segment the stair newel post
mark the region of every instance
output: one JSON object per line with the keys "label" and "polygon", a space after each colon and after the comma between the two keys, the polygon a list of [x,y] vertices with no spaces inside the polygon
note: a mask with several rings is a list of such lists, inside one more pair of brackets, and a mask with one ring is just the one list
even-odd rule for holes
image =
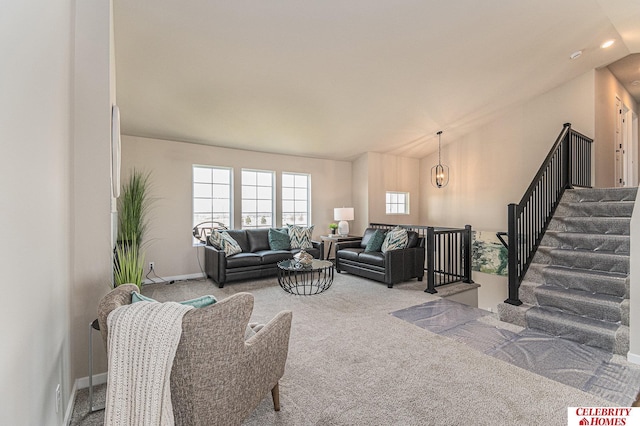
{"label": "stair newel post", "polygon": [[463,251],[464,259],[464,273],[465,277],[463,282],[468,283],[473,283],[472,276],[472,229],[471,225],[465,225],[465,231],[463,235],[464,241],[464,253]]}
{"label": "stair newel post", "polygon": [[519,285],[520,283],[518,275],[518,251],[520,247],[519,237],[517,223],[517,205],[513,203],[508,205],[508,299],[504,302],[516,306],[523,304],[519,299]]}
{"label": "stair newel post", "polygon": [[562,164],[563,172],[564,185],[562,186],[566,189],[572,189],[572,162],[571,158],[572,154],[571,143],[571,123],[565,123],[564,126],[566,130],[565,136],[561,144],[563,160]]}
{"label": "stair newel post", "polygon": [[427,274],[427,287],[425,290],[425,292],[432,294],[438,293],[435,287],[435,234],[433,227],[427,227],[426,239],[427,249],[426,248]]}

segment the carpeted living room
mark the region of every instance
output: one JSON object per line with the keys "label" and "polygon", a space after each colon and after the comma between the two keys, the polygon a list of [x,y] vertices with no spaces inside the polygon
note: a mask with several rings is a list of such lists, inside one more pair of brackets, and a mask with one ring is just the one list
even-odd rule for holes
{"label": "carpeted living room", "polygon": [[[133,299],[128,282],[141,285],[132,313],[166,309],[189,324],[203,320],[202,341],[190,327],[177,340],[178,322],[172,324],[173,345],[155,344],[180,383],[164,382],[152,413],[169,416],[167,384],[173,389],[176,424],[213,424],[184,414],[214,403],[233,408],[219,423],[258,425],[338,425],[579,424],[567,407],[601,407],[575,411],[594,418],[606,407],[625,408],[639,404],[640,374],[640,212],[634,208],[640,170],[640,7],[637,0],[546,0],[510,2],[375,0],[368,2],[266,2],[203,0],[2,0],[0,49],[5,59],[0,69],[1,206],[3,295],[0,305],[0,425],[86,425],[119,423],[98,407],[138,392],[117,379],[146,376],[144,371],[119,362],[106,348],[108,313]],[[136,172],[148,178],[150,203],[144,237],[123,231],[122,188]],[[242,365],[227,351],[208,365],[220,374],[190,376],[189,363],[170,364],[174,352],[178,360],[215,352],[212,346],[233,330],[235,351],[247,347],[266,356]],[[313,239],[309,247],[273,247],[261,240],[269,231],[277,238]],[[203,314],[224,322],[248,312],[250,326],[216,327]],[[257,404],[246,412],[223,395],[229,388]],[[298,279],[314,281],[317,294],[297,295]],[[212,299],[217,302],[201,308],[161,302]],[[395,248],[388,234],[419,232]],[[245,230],[262,232],[261,238],[233,240]],[[387,248],[360,239],[368,233]],[[117,392],[106,393],[108,375]]]}
{"label": "carpeted living room", "polygon": [[[180,301],[210,293],[220,300],[240,292],[249,292],[256,298],[251,321],[266,322],[282,310],[293,311],[289,352],[285,373],[280,382],[280,412],[274,411],[270,395],[266,394],[257,409],[250,414],[243,425],[295,425],[400,424],[404,425],[491,424],[566,425],[567,407],[594,406],[616,406],[612,401],[513,365],[486,354],[462,341],[436,334],[394,316],[394,312],[441,299],[424,292],[424,284],[413,279],[388,289],[384,284],[347,274],[338,274],[332,286],[324,293],[308,296],[297,296],[284,292],[275,278],[232,283],[220,289],[209,280],[151,284],[143,286],[143,294],[159,301]],[[104,412],[88,413],[87,389],[78,394],[71,425],[103,425]],[[623,389],[630,380],[636,388],[640,382],[640,368],[630,367],[633,373],[616,385]],[[487,326],[513,330],[518,328],[490,316],[482,320]],[[104,385],[96,391],[97,404],[104,401]],[[558,373],[565,369],[561,359],[556,359]],[[628,365],[622,358],[617,363]]]}

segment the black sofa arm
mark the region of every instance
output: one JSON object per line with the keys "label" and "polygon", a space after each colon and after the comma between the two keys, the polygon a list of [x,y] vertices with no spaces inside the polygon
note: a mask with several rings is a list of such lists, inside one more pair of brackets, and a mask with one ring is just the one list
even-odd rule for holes
{"label": "black sofa arm", "polygon": [[421,246],[409,248],[389,251],[385,253],[385,282],[390,285],[408,280],[415,277],[422,281],[424,274],[425,248]]}
{"label": "black sofa arm", "polygon": [[225,251],[217,249],[211,245],[207,245],[205,248],[205,271],[207,276],[211,278],[222,288],[226,280],[226,268],[227,264]]}
{"label": "black sofa arm", "polygon": [[311,240],[311,242],[314,248],[319,250],[320,255],[320,259],[318,260],[324,260],[324,242],[320,241],[321,242]]}

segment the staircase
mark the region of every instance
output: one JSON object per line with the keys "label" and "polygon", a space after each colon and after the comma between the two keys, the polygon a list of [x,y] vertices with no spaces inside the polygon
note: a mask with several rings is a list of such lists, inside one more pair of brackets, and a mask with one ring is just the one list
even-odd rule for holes
{"label": "staircase", "polygon": [[578,189],[566,190],[526,274],[520,286],[520,299],[523,305],[499,304],[498,311],[501,320],[599,348],[617,354],[626,355],[629,348],[629,285],[630,221],[638,188],[615,188],[611,189]]}

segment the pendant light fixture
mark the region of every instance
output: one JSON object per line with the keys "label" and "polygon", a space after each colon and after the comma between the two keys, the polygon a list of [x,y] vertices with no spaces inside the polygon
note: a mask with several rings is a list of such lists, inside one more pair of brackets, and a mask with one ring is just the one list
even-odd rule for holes
{"label": "pendant light fixture", "polygon": [[438,139],[438,164],[431,168],[431,182],[434,187],[441,188],[447,185],[449,181],[449,167],[442,164],[441,159],[441,137],[442,131],[437,131]]}

